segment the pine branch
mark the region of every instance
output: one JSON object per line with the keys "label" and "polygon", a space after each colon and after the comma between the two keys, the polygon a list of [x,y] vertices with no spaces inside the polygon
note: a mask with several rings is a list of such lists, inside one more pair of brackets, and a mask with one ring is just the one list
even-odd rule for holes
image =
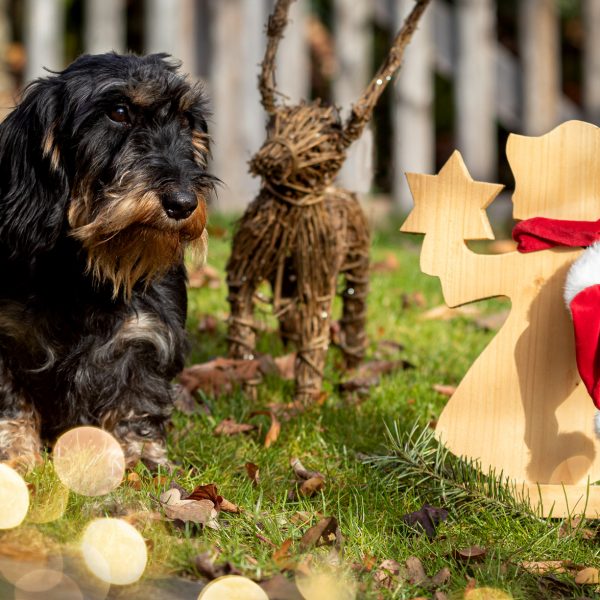
{"label": "pine branch", "polygon": [[427,494],[427,502],[453,507],[454,511],[463,511],[483,506],[487,510],[523,515],[534,518],[539,518],[526,500],[516,498],[513,494],[515,487],[510,478],[491,470],[484,474],[480,469],[477,462],[459,458],[451,454],[449,450],[437,441],[432,430],[428,427],[415,426],[409,433],[400,432],[398,423],[394,423],[393,430],[387,429],[390,454],[383,456],[371,456],[364,459],[366,463],[386,471],[390,484],[405,489],[418,488]]}

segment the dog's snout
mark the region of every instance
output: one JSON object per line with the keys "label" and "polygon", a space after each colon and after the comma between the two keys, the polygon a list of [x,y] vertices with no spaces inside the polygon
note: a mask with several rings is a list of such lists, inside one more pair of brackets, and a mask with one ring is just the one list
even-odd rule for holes
{"label": "dog's snout", "polygon": [[161,199],[163,207],[168,217],[178,220],[181,220],[189,217],[196,208],[199,203],[195,194],[189,191],[178,191],[168,194],[164,194]]}

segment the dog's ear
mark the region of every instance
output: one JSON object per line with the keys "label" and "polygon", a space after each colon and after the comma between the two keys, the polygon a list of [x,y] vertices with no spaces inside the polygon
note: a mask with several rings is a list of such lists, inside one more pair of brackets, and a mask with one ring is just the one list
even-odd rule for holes
{"label": "dog's ear", "polygon": [[66,220],[65,216],[70,194],[69,183],[61,151],[60,132],[62,128],[63,112],[61,97],[62,84],[58,78],[52,77],[35,81],[26,90],[22,101],[0,126],[0,245],[14,257],[32,257],[53,247],[65,226]]}

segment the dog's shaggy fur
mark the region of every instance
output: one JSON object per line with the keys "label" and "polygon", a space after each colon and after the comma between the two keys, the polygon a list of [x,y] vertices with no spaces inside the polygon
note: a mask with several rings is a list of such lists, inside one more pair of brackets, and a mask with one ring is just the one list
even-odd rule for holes
{"label": "dog's shaggy fur", "polygon": [[164,427],[172,402],[171,380],[183,366],[185,349],[186,279],[182,253],[188,244],[205,245],[206,197],[214,181],[206,171],[208,148],[205,99],[199,87],[189,84],[166,55],[141,56],[108,54],[81,57],[64,71],[30,84],[21,102],[0,126],[0,460],[19,461],[28,467],[38,459],[42,439],[49,439],[77,424],[97,424],[113,432],[123,444],[130,463],[141,458],[152,464],[165,462]]}

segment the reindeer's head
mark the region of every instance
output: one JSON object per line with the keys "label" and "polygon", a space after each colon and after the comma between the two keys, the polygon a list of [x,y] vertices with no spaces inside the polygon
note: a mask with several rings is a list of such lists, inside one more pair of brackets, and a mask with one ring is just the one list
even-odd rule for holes
{"label": "reindeer's head", "polygon": [[417,0],[415,7],[406,20],[383,64],[361,97],[354,105],[347,123],[342,125],[337,108],[324,106],[318,101],[291,106],[278,106],[276,100],[275,71],[274,66],[278,46],[286,26],[289,7],[294,0],[277,0],[274,10],[269,19],[267,28],[268,40],[259,81],[262,103],[270,118],[266,141],[250,162],[250,171],[263,179],[264,184],[287,198],[318,193],[333,181],[343,164],[346,150],[360,135],[371,117],[376,103],[395,72],[400,67],[403,51],[415,30],[417,22],[430,0]]}
{"label": "reindeer's head", "polygon": [[250,171],[273,186],[302,193],[310,193],[324,188],[332,182],[342,165],[345,157],[345,150],[342,127],[338,112],[334,107],[324,107],[318,102],[290,107],[284,106],[276,109],[270,120],[266,141],[250,162]]}

